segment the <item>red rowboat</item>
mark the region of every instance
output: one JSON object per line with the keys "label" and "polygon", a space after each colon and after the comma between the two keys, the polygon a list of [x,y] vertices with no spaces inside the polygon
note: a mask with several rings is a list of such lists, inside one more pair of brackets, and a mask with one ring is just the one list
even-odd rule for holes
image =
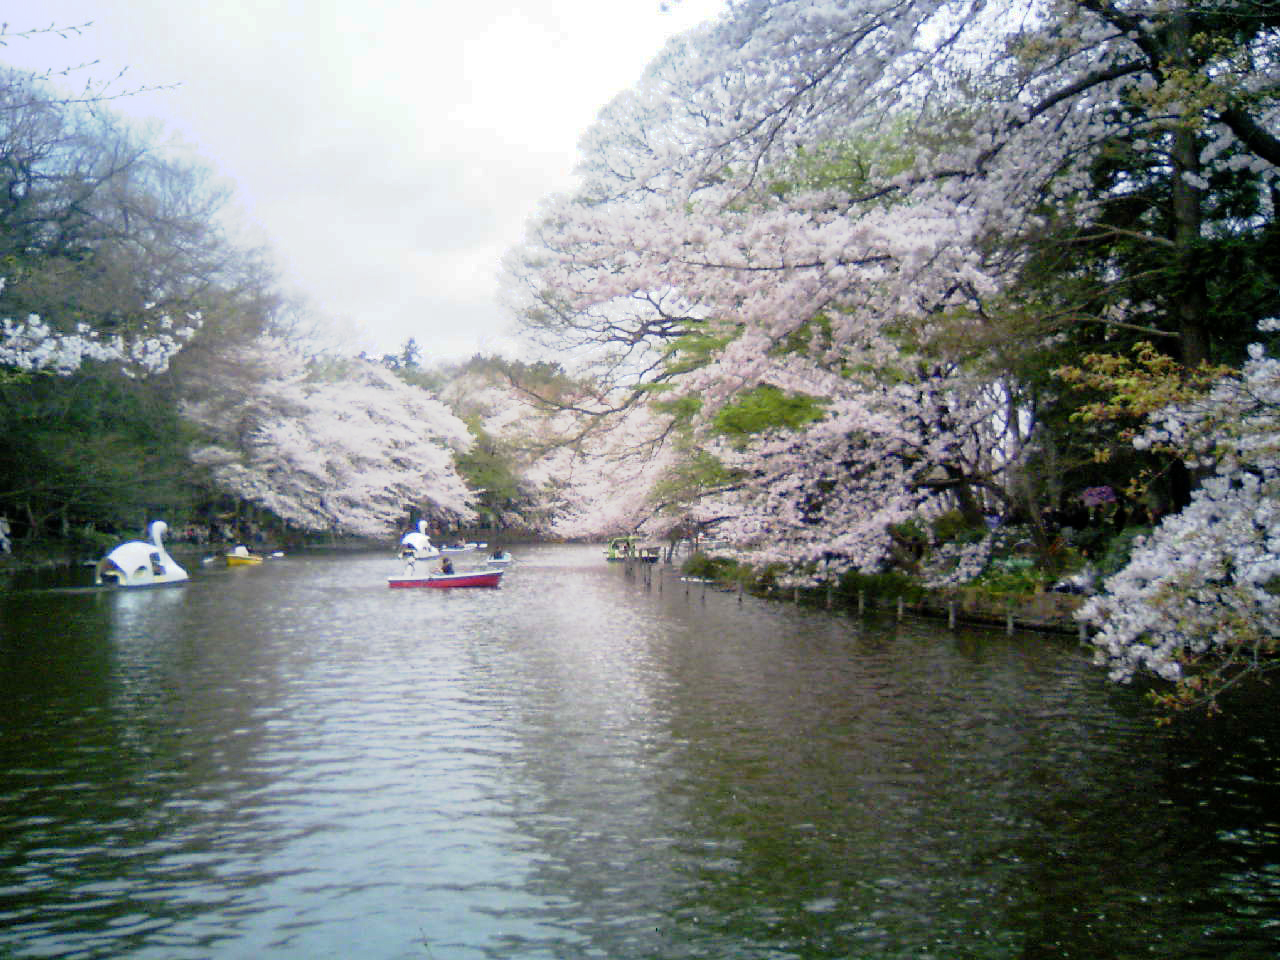
{"label": "red rowboat", "polygon": [[500,584],[504,571],[499,569],[447,574],[436,573],[421,576],[405,575],[388,578],[388,586],[394,588],[424,587],[429,588],[445,588],[478,587],[497,588]]}

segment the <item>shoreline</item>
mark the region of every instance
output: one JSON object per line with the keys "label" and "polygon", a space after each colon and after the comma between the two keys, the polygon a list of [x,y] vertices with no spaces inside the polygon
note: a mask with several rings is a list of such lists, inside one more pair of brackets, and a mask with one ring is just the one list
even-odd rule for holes
{"label": "shoreline", "polygon": [[1073,616],[1088,599],[1086,595],[1050,592],[994,594],[974,587],[954,587],[942,589],[914,587],[911,598],[900,592],[864,590],[850,591],[834,587],[781,587],[770,584],[746,584],[736,579],[710,579],[683,577],[674,564],[653,565],[637,561],[624,562],[629,576],[637,578],[650,587],[654,569],[672,569],[687,586],[694,583],[722,592],[746,594],[771,601],[859,614],[896,616],[900,620],[907,616],[945,621],[950,629],[965,625],[1012,632],[1019,630],[1075,636],[1083,643],[1087,641],[1087,628]]}
{"label": "shoreline", "polygon": [[[961,624],[1008,631],[1025,630],[1074,635],[1086,641],[1086,629],[1072,616],[1088,598],[1080,595],[1050,592],[994,595],[975,588],[958,587],[941,590],[925,590],[916,598],[860,590],[855,594],[830,588],[783,588],[775,586],[745,587],[737,581],[706,581],[704,585],[723,592],[744,591],[764,599],[844,611],[918,617],[946,621],[950,628]],[[83,544],[49,541],[19,545],[15,553],[0,554],[0,589],[4,589],[15,576],[53,572],[94,563],[97,558]],[[291,551],[362,549],[376,548],[376,542],[351,539],[293,545]],[[230,544],[204,545],[177,543],[169,545],[170,552],[184,560],[230,548]],[[634,573],[642,571],[651,575],[655,565],[636,563]],[[666,562],[659,567],[680,574],[677,565]]]}

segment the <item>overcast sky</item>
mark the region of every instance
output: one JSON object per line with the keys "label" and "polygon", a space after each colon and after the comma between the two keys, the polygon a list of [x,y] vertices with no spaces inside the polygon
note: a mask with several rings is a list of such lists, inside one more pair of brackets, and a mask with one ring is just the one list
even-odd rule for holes
{"label": "overcast sky", "polygon": [[305,296],[317,312],[355,330],[353,350],[391,351],[413,335],[430,359],[463,359],[478,351],[511,353],[511,318],[502,315],[496,298],[499,259],[520,237],[540,198],[569,185],[578,140],[604,103],[633,84],[667,37],[715,14],[724,0],[685,0],[663,14],[660,0],[89,0],[0,1],[7,29],[93,23],[73,39],[10,40],[0,59],[15,67],[45,69],[98,60],[102,76],[127,68],[122,87],[177,84],[173,89],[121,99],[113,108],[131,117],[158,120],[233,188],[235,209],[272,251],[288,288]]}

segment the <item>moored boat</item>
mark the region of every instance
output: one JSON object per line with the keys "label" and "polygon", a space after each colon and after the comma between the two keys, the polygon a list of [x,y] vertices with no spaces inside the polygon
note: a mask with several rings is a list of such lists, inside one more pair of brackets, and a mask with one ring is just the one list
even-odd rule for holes
{"label": "moored boat", "polygon": [[417,576],[408,571],[400,576],[388,577],[388,586],[394,588],[410,588],[414,587],[437,588],[457,588],[472,587],[499,588],[504,571],[499,570],[481,570],[456,573],[436,573]]}
{"label": "moored boat", "polygon": [[661,547],[650,545],[643,545],[640,537],[633,535],[611,538],[607,544],[604,552],[605,560],[612,562],[635,560],[650,563],[656,563],[660,560]]}

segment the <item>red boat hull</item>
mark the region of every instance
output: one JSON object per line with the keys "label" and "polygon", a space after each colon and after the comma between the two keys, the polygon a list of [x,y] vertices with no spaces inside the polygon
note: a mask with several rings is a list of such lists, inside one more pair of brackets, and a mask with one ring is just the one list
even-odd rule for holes
{"label": "red boat hull", "polygon": [[434,574],[419,576],[388,577],[388,586],[392,588],[455,588],[470,587],[493,588],[499,587],[504,570],[448,574]]}

